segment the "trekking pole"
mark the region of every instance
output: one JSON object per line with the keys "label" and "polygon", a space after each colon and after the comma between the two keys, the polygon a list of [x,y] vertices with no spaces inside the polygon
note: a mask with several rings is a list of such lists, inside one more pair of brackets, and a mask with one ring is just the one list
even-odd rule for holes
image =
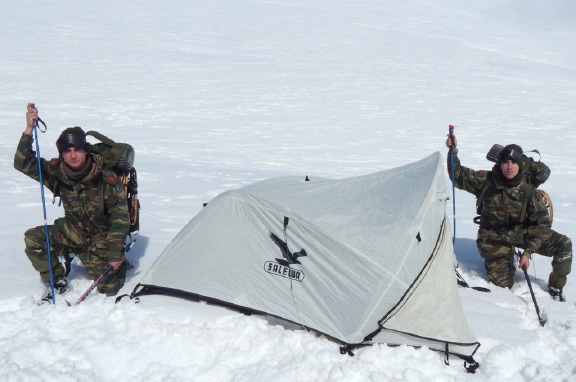
{"label": "trekking pole", "polygon": [[450,148],[451,164],[452,191],[453,205],[453,246],[455,246],[456,232],[456,220],[455,197],[455,180],[454,157],[454,150],[455,146],[454,139],[454,126],[449,124],[449,134],[452,143]]}
{"label": "trekking pole", "polygon": [[76,302],[75,304],[78,304],[85,300],[88,296],[100,283],[113,268],[110,264],[105,270],[84,293]]}
{"label": "trekking pole", "polygon": [[[55,302],[54,284],[52,265],[50,250],[50,245],[48,228],[47,221],[47,215],[45,202],[44,189],[42,174],[42,170],[40,157],[40,153],[37,130],[38,130],[38,120],[43,124],[45,128],[42,132],[46,132],[47,128],[43,121],[39,117],[36,121],[35,119],[33,123],[34,138],[36,146],[36,153],[38,172],[43,210],[44,224],[44,228],[46,245],[46,249],[48,260],[50,281],[50,285],[53,305]],[[30,106],[35,109],[34,105]]]}
{"label": "trekking pole", "polygon": [[523,271],[525,275],[529,288],[536,312],[537,313],[539,322],[540,322],[541,326],[544,326],[546,322],[546,319],[541,316],[540,312],[532,287],[526,267],[522,267]]}
{"label": "trekking pole", "polygon": [[[451,168],[452,188],[453,210],[453,247],[455,247],[456,233],[456,218],[455,195],[455,179],[454,156],[455,143],[454,138],[454,126],[449,124],[449,134],[452,143],[450,149]],[[464,279],[459,272],[455,268],[455,272],[457,277],[457,282],[460,286],[473,289],[478,291],[490,293],[491,292],[489,288],[475,286],[471,287]]]}

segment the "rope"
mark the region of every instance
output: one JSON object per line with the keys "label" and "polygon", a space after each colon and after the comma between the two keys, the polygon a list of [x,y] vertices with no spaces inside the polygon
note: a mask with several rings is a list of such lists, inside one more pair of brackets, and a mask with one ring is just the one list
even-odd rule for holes
{"label": "rope", "polygon": [[297,303],[296,302],[294,290],[293,286],[293,282],[291,279],[290,284],[291,284],[290,287],[291,294],[295,308],[297,315],[299,323],[302,327],[304,329],[309,332],[310,331],[302,322],[302,318],[301,320],[300,314]]}
{"label": "rope", "polygon": [[548,210],[550,216],[551,224],[553,221],[553,204],[551,199],[549,195],[546,191],[540,189],[538,190],[541,194],[546,207]]}

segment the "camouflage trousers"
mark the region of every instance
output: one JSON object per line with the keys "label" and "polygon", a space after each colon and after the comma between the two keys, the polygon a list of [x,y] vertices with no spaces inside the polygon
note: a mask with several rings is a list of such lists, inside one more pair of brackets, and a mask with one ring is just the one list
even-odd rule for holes
{"label": "camouflage trousers", "polygon": [[[480,229],[478,234],[477,245],[480,254],[484,259],[489,281],[498,286],[506,288],[511,288],[514,283],[514,275],[516,270],[514,264],[514,256],[515,248],[526,249],[526,243],[522,241],[507,240],[508,235],[500,235],[493,231],[485,229]],[[549,276],[548,287],[554,287],[562,290],[566,283],[567,277],[571,270],[572,256],[572,242],[568,237],[551,230],[548,238],[543,243],[536,253],[552,258],[552,271]]]}
{"label": "camouflage trousers", "polygon": [[[48,227],[52,272],[53,277],[55,281],[65,278],[65,269],[59,261],[58,256],[63,256],[73,253],[79,258],[92,279],[95,280],[101,275],[108,266],[108,262],[91,251],[88,243],[74,243],[69,240],[58,227],[51,225]],[[50,282],[50,268],[46,248],[46,240],[44,226],[39,226],[25,231],[25,252],[32,264],[35,270],[39,272],[42,281],[46,282]],[[111,271],[102,281],[97,287],[98,291],[109,296],[116,295],[124,283],[126,275],[126,262],[119,269]]]}

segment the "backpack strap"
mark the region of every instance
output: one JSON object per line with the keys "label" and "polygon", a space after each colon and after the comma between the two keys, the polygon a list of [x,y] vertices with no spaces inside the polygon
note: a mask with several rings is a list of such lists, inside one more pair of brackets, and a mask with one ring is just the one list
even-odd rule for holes
{"label": "backpack strap", "polygon": [[[53,197],[52,200],[52,204],[55,204],[56,200],[56,198],[60,198],[60,185],[56,176],[53,177],[52,186]],[[50,165],[54,170],[54,171],[61,165],[60,158],[52,158],[50,161]],[[60,199],[58,205],[59,206],[61,206],[62,201]]]}
{"label": "backpack strap", "polygon": [[489,171],[487,180],[484,186],[478,196],[476,200],[476,210],[478,215],[481,215],[481,211],[486,192],[494,183],[493,180],[493,173]]}
{"label": "backpack strap", "polygon": [[522,208],[520,216],[520,224],[524,223],[526,216],[527,209],[530,199],[534,197],[536,190],[536,189],[533,185],[529,184],[528,187],[529,187],[529,191],[525,194],[522,206]]}
{"label": "backpack strap", "polygon": [[96,131],[94,131],[90,130],[92,131],[88,131],[84,134],[92,136],[99,140],[101,142],[111,147],[115,145],[116,142],[100,133]]}
{"label": "backpack strap", "polygon": [[99,203],[101,212],[104,214],[106,210],[105,208],[104,191],[105,188],[107,184],[114,188],[115,187],[116,187],[117,178],[115,177],[106,176],[102,171],[100,175],[100,176],[102,183],[102,184],[99,188]]}

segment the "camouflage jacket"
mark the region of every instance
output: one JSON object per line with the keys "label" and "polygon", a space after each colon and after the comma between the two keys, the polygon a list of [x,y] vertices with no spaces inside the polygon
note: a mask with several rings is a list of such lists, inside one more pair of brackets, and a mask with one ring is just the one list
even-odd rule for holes
{"label": "camouflage jacket", "polygon": [[[525,177],[518,186],[507,186],[501,183],[493,171],[476,171],[461,165],[459,158],[455,152],[454,159],[454,167],[455,187],[473,194],[478,198],[485,187],[488,183],[480,209],[480,227],[479,236],[492,236],[503,242],[526,249],[525,254],[537,253],[542,244],[549,236],[551,232],[551,220],[547,209],[540,195]],[[452,179],[451,161],[449,152],[448,157],[448,172]]]}
{"label": "camouflage jacket", "polygon": [[[108,261],[118,261],[124,258],[122,251],[125,239],[130,227],[130,221],[124,188],[122,182],[116,174],[103,166],[103,156],[91,152],[94,168],[83,180],[73,181],[65,174],[59,159],[54,159],[50,161],[40,158],[43,184],[56,196],[60,196],[66,215],[53,222],[79,250],[93,253]],[[19,171],[38,181],[39,181],[38,166],[36,155],[32,148],[32,135],[23,134],[19,142],[14,161],[14,167]]]}

